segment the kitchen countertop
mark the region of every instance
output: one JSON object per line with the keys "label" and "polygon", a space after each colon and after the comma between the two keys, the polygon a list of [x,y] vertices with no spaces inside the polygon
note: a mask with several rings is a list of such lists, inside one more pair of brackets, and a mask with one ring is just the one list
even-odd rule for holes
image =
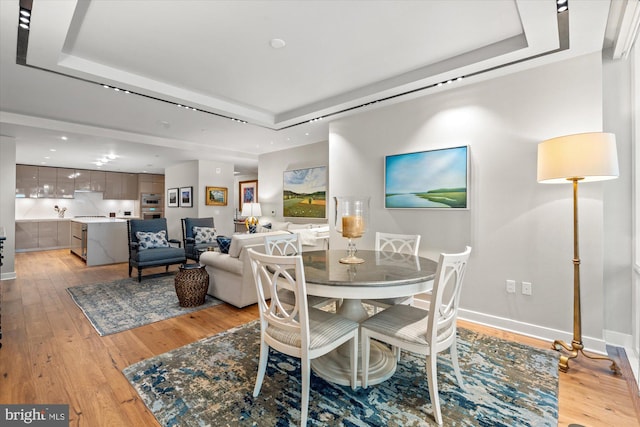
{"label": "kitchen countertop", "polygon": [[54,222],[69,221],[74,219],[70,217],[64,218],[60,218],[56,217],[54,218],[48,218],[28,219],[16,219],[15,221],[16,223],[23,222]]}
{"label": "kitchen countertop", "polygon": [[71,221],[85,224],[98,223],[125,223],[128,221],[124,219],[123,219],[104,217],[106,218],[98,218],[91,217],[87,218],[72,218]]}

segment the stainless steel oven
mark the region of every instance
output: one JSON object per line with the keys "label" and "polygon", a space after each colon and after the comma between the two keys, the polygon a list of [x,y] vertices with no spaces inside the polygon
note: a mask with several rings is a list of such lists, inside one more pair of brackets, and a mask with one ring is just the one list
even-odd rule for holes
{"label": "stainless steel oven", "polygon": [[142,208],[142,212],[141,213],[142,219],[148,219],[163,218],[163,212],[161,208]]}
{"label": "stainless steel oven", "polygon": [[141,193],[141,207],[153,207],[162,208],[163,204],[162,196],[161,194]]}

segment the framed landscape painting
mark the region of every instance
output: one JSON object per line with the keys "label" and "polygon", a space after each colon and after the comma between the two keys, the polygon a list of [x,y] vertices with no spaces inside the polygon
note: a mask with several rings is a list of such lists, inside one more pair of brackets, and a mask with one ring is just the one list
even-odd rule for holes
{"label": "framed landscape painting", "polygon": [[468,146],[462,146],[449,148],[385,156],[385,208],[417,208],[440,209],[468,209],[469,159]]}
{"label": "framed landscape painting", "polygon": [[215,206],[227,206],[227,196],[228,192],[226,187],[221,187],[207,186],[205,192],[205,204]]}
{"label": "framed landscape painting", "polygon": [[283,217],[291,217],[326,218],[327,166],[317,167],[294,170],[284,172],[283,181]]}
{"label": "framed landscape painting", "polygon": [[170,207],[177,207],[179,206],[178,199],[178,195],[179,189],[177,188],[171,188],[167,190],[167,206]]}
{"label": "framed landscape painting", "polygon": [[180,207],[193,207],[193,200],[192,195],[193,191],[193,187],[189,186],[190,187],[181,187],[179,191],[179,199]]}

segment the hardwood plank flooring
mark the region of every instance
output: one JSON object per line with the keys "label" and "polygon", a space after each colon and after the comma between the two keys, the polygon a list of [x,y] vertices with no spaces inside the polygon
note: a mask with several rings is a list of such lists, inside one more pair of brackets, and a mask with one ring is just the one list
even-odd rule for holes
{"label": "hardwood plank flooring", "polygon": [[[127,264],[93,267],[87,267],[67,250],[16,253],[16,279],[0,282],[2,297],[2,347],[0,351],[0,403],[70,404],[70,426],[158,426],[157,422],[121,373],[126,366],[256,319],[258,315],[256,305],[241,309],[223,304],[186,315],[104,337],[100,337],[69,296],[65,288],[86,283],[104,282],[128,277]],[[559,396],[559,426],[640,426],[640,405],[635,384],[623,350],[609,348],[610,354],[623,365],[624,377],[611,375],[607,364],[580,357],[571,361],[569,373],[560,373]],[[550,348],[550,343],[466,322],[460,321],[461,326],[484,333],[542,348]],[[165,271],[160,268],[147,270],[146,274]]]}

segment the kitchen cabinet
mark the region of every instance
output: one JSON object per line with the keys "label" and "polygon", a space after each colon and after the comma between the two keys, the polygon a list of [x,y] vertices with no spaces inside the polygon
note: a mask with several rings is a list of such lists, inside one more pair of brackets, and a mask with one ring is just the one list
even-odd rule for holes
{"label": "kitchen cabinet", "polygon": [[73,198],[75,186],[74,169],[59,168],[40,166],[16,165],[16,198]]}
{"label": "kitchen cabinet", "polygon": [[139,174],[139,192],[142,194],[164,194],[164,175],[156,174]]}
{"label": "kitchen cabinet", "polygon": [[66,168],[56,168],[56,173],[57,177],[56,182],[56,198],[74,198],[75,182],[75,170]]}
{"label": "kitchen cabinet", "polygon": [[104,195],[104,199],[133,200],[138,200],[138,175],[136,174],[115,172],[106,172],[106,183]]}
{"label": "kitchen cabinet", "polygon": [[128,251],[128,244],[127,221],[122,219],[102,218],[88,218],[84,219],[76,219],[72,220],[71,227],[74,231],[74,242],[71,247],[71,251],[82,258],[88,266],[101,265],[126,262],[129,256]]}
{"label": "kitchen cabinet", "polygon": [[56,192],[57,172],[56,168],[50,167],[38,167],[38,185],[37,198],[56,198]]}
{"label": "kitchen cabinet", "polygon": [[54,220],[49,222],[38,222],[38,248],[43,249],[57,247],[58,237],[57,228],[58,230],[58,224]]}
{"label": "kitchen cabinet", "polygon": [[22,165],[16,165],[16,198],[33,198],[37,197],[38,189],[38,166]]}
{"label": "kitchen cabinet", "polygon": [[98,171],[90,170],[90,178],[91,182],[90,189],[93,192],[104,192],[106,187],[106,172],[102,171]]}
{"label": "kitchen cabinet", "polygon": [[76,191],[81,191],[104,192],[106,185],[106,174],[104,171],[88,170],[76,169],[75,188]]}
{"label": "kitchen cabinet", "polygon": [[89,170],[75,169],[75,191],[91,191],[91,175]]}
{"label": "kitchen cabinet", "polygon": [[16,222],[15,243],[15,247],[16,251],[23,250],[33,249],[38,247],[38,222]]}
{"label": "kitchen cabinet", "polygon": [[122,199],[122,174],[117,172],[106,172],[106,177],[105,190],[103,198],[106,199]]}
{"label": "kitchen cabinet", "polygon": [[70,247],[70,221],[57,221],[57,247]]}
{"label": "kitchen cabinet", "polygon": [[[123,173],[122,200],[139,200],[138,181],[138,174],[130,173]],[[163,187],[164,185],[164,178],[163,180]]]}
{"label": "kitchen cabinet", "polygon": [[16,230],[15,247],[16,251],[24,251],[52,249],[69,247],[70,243],[70,220],[39,220],[16,221]]}

